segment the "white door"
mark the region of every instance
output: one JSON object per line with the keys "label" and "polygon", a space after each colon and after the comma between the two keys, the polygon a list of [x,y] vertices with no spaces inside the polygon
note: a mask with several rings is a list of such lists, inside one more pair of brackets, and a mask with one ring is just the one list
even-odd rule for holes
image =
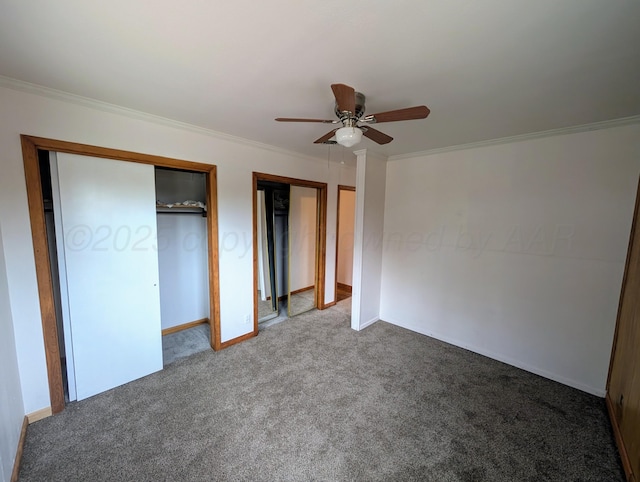
{"label": "white door", "polygon": [[57,242],[63,246],[68,304],[68,327],[70,331],[77,400],[83,399],[162,369],[162,351],[156,227],[154,166],[144,164],[57,153],[58,189],[60,205],[56,207],[62,226],[62,232],[57,232]]}

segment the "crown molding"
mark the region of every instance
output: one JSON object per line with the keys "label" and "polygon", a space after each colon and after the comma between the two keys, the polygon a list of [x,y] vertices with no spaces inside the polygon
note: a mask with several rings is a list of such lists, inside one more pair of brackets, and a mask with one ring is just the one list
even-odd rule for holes
{"label": "crown molding", "polygon": [[537,132],[470,143],[444,147],[409,153],[390,156],[388,160],[393,161],[426,156],[437,154],[483,147],[505,144],[554,136],[599,130],[610,128],[636,124],[640,123],[640,115],[638,115],[586,124]]}
{"label": "crown molding", "polygon": [[117,105],[39,85],[0,75],[0,87],[37,95],[65,102],[71,103],[92,109],[123,116],[133,119],[145,121],[168,127],[170,127],[245,146],[266,150],[280,154],[317,162],[326,162],[326,159],[307,155],[270,145],[191,124]]}
{"label": "crown molding", "polygon": [[[166,126],[233,143],[317,162],[327,162],[324,158],[311,156],[260,142],[224,133],[184,122],[171,119],[82,96],[0,75],[0,86],[14,90],[41,96],[86,107],[92,109]],[[640,115],[575,126],[487,140],[390,156],[386,160],[392,161],[432,155],[449,152],[504,144],[553,136],[598,130],[640,123]],[[357,156],[359,152],[367,150],[361,149],[352,153]]]}

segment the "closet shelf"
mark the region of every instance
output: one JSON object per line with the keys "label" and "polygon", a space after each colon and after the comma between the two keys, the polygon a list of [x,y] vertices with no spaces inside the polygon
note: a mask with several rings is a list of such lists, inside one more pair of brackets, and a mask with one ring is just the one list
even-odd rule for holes
{"label": "closet shelf", "polygon": [[156,212],[162,214],[199,214],[206,218],[207,212],[205,208],[199,206],[171,205],[164,204],[158,203],[156,206]]}

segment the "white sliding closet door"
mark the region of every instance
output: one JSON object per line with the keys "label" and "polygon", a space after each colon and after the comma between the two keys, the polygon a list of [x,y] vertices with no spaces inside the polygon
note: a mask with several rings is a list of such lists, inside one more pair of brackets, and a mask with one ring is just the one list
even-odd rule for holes
{"label": "white sliding closet door", "polygon": [[57,152],[58,189],[60,205],[56,207],[62,224],[62,233],[57,232],[57,241],[63,244],[68,304],[68,327],[70,331],[77,400],[83,399],[162,369],[162,351],[156,227],[154,166]]}

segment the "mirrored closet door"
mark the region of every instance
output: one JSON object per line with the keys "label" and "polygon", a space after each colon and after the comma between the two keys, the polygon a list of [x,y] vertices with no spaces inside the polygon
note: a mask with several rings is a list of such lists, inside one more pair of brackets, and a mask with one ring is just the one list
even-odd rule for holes
{"label": "mirrored closet door", "polygon": [[256,198],[257,230],[258,294],[258,321],[262,322],[278,317],[278,300],[276,282],[275,242],[274,231],[275,222],[273,206],[273,193],[270,189],[267,195],[264,188],[258,190]]}
{"label": "mirrored closet door", "polygon": [[317,189],[307,187],[291,186],[290,191],[289,214],[289,252],[288,315],[293,316],[308,311],[316,307],[315,289],[316,277],[317,253]]}
{"label": "mirrored closet door", "polygon": [[277,322],[284,318],[297,315],[322,306],[324,295],[324,255],[326,248],[326,184],[268,174],[254,173],[254,217],[253,230],[254,252],[254,329],[257,333],[259,324],[269,321],[264,326]]}

